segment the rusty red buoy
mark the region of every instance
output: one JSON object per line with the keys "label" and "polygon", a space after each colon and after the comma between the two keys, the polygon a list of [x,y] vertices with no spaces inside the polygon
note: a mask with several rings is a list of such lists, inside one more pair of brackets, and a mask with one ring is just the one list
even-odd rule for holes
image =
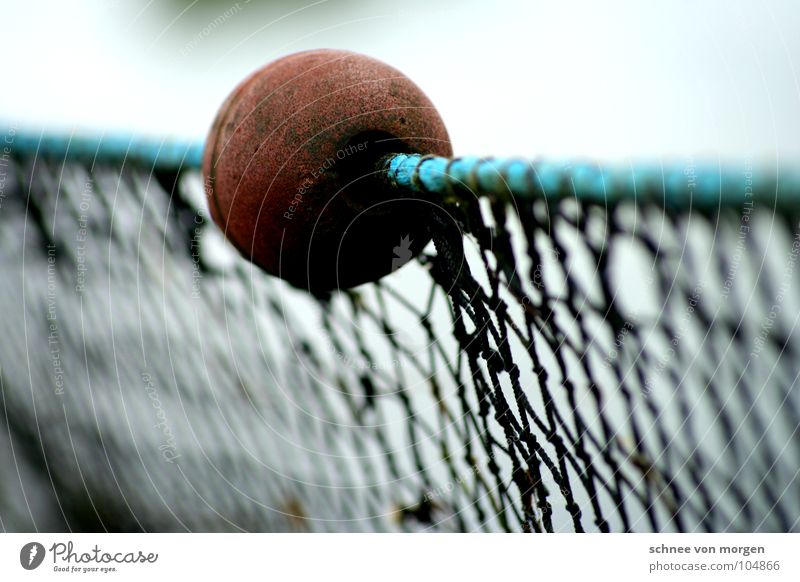
{"label": "rusty red buoy", "polygon": [[377,159],[388,153],[415,153],[452,156],[447,130],[432,103],[416,85],[396,69],[367,56],[340,50],[314,50],[291,55],[270,63],[247,78],[230,94],[218,113],[207,140],[202,166],[212,217],[242,254],[265,270],[299,287],[317,292],[350,287],[381,278],[421,251],[430,239],[419,213],[431,211],[428,203],[396,194],[375,177]]}

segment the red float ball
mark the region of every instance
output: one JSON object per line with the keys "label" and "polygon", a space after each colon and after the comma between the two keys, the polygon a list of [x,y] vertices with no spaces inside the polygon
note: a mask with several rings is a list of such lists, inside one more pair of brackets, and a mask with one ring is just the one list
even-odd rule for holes
{"label": "red float ball", "polygon": [[291,55],[268,64],[243,81],[224,102],[209,134],[203,160],[206,191],[213,218],[241,253],[265,270],[307,290],[320,291],[352,287],[386,275],[422,250],[429,240],[423,215],[430,212],[430,203],[393,191],[376,178],[376,163],[384,154],[397,152],[452,156],[447,130],[430,100],[415,84],[397,70],[370,57],[341,50],[314,50]]}

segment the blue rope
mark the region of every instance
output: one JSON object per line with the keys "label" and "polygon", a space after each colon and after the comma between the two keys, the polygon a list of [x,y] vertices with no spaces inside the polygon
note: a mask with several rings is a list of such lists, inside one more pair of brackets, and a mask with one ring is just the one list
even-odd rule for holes
{"label": "blue rope", "polygon": [[[566,163],[471,157],[447,158],[414,154],[391,154],[382,159],[379,166],[392,186],[413,193],[441,196],[464,192],[485,196],[510,196],[519,200],[542,198],[553,201],[569,198],[600,204],[613,204],[624,201],[655,202],[667,207],[709,209],[721,206],[740,206],[759,200],[785,207],[800,207],[800,173],[795,170],[778,173],[749,168],[732,169],[715,166],[660,165],[600,166],[589,163]],[[201,168],[203,143],[152,139],[120,135],[96,137],[36,134],[7,131],[4,145],[17,155],[88,163],[118,165],[124,163],[155,169],[181,170]]]}
{"label": "blue rope", "polygon": [[664,166],[643,164],[604,167],[589,163],[564,163],[471,157],[447,158],[414,154],[398,154],[384,157],[381,168],[392,186],[417,193],[445,196],[457,192],[493,196],[511,196],[519,200],[542,198],[554,201],[566,198],[601,204],[613,204],[624,201],[655,202],[665,207],[711,209],[721,206],[741,207],[759,200],[785,207],[800,207],[800,174],[796,170],[777,173],[746,167],[737,170],[715,166],[673,165]]}
{"label": "blue rope", "polygon": [[183,141],[147,139],[136,136],[117,135],[96,137],[23,133],[10,130],[6,132],[5,142],[0,144],[9,147],[12,153],[19,156],[38,157],[50,160],[77,161],[89,163],[119,165],[123,163],[137,165],[155,169],[198,169],[201,165],[203,144]]}

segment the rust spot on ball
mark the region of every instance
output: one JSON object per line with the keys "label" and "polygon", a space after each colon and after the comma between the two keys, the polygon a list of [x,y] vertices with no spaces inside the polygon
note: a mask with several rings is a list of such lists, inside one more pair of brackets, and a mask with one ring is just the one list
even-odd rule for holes
{"label": "rust spot on ball", "polygon": [[231,94],[220,109],[208,138],[202,166],[212,217],[242,254],[267,271],[307,290],[320,291],[351,287],[380,278],[418,254],[428,242],[423,214],[431,212],[430,203],[397,194],[375,179],[376,161],[387,152],[453,155],[446,128],[429,99],[413,82],[392,67],[363,55],[337,50],[314,50],[291,55],[270,63],[247,78]]}

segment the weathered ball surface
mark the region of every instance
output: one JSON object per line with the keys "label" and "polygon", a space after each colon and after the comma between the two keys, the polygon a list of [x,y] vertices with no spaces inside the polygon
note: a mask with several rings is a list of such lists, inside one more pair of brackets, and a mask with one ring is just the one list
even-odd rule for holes
{"label": "weathered ball surface", "polygon": [[424,218],[431,204],[391,190],[376,178],[376,161],[389,152],[453,155],[445,125],[429,99],[416,85],[396,69],[367,56],[340,50],[314,50],[291,55],[270,63],[241,82],[221,107],[208,138],[202,164],[212,217],[242,254],[266,271],[306,290],[321,291],[351,287],[381,278],[418,254],[429,240]]}

